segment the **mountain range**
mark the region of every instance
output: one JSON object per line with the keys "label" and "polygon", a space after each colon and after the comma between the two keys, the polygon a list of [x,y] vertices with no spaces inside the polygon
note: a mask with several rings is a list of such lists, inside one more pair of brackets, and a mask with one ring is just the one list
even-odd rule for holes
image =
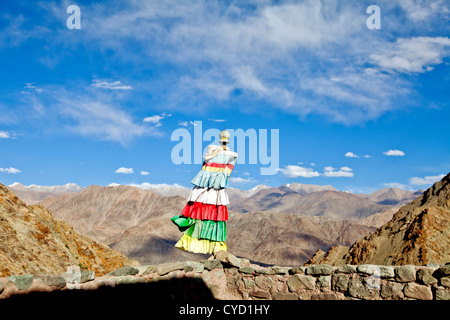
{"label": "mountain range", "polygon": [[[246,200],[260,194],[255,198],[251,199],[250,203],[262,198],[270,210],[280,207],[280,211],[283,211],[281,207],[287,201],[283,201],[279,204],[277,194],[289,197],[296,199],[300,196],[305,196],[316,192],[327,191],[341,192],[330,185],[317,185],[296,183],[286,184],[275,188],[265,185],[259,185],[247,190],[232,188],[227,189],[231,204],[239,212],[249,212],[255,210],[249,210],[245,204]],[[32,184],[28,186],[16,182],[6,187],[22,199],[26,204],[35,204],[48,198],[61,195],[80,191],[85,188],[73,183],[68,183],[64,185],[50,186],[41,186]],[[382,205],[391,205],[396,206],[408,203],[422,194],[423,190],[413,191],[409,191],[396,188],[383,188],[369,194],[342,192],[346,194],[351,194],[374,203]],[[179,196],[187,199],[191,189],[185,187],[177,184],[157,184],[144,183],[129,185],[146,190],[150,190],[162,196]],[[263,206],[252,204],[249,207],[258,207],[258,210],[262,210]],[[113,183],[108,186],[116,187],[120,184]]]}
{"label": "mountain range", "polygon": [[[449,228],[448,217],[450,205],[450,174],[410,203],[398,209],[400,205],[415,195],[415,192],[400,192],[394,188],[382,190],[368,195],[354,194],[338,191],[330,186],[292,184],[274,188],[261,185],[249,190],[228,189],[235,208],[243,208],[241,212],[229,210],[227,246],[232,253],[262,264],[291,265],[300,265],[304,263],[355,264],[365,263],[388,264],[418,264],[449,261]],[[30,272],[61,268],[75,262],[104,273],[107,267],[133,263],[152,264],[174,261],[199,260],[208,256],[179,251],[173,246],[181,234],[169,218],[180,213],[187,201],[178,195],[164,196],[155,191],[131,186],[115,185],[106,187],[92,186],[77,191],[77,186],[67,185],[63,188],[46,188],[39,190],[39,186],[24,187],[22,192],[33,191],[35,198],[40,191],[47,198],[36,205],[29,206],[0,184],[0,204],[1,232],[0,263],[5,273]],[[174,191],[165,184],[165,193]],[[48,197],[49,193],[60,193],[58,196]],[[17,183],[8,189],[21,188]],[[184,189],[177,187],[179,193]],[[289,209],[294,212],[282,212]]]}
{"label": "mountain range", "polygon": [[[292,184],[275,188],[261,185],[249,190],[228,189],[230,201],[235,204],[229,206],[228,236],[227,245],[233,253],[262,263],[283,265],[302,264],[319,248],[327,250],[333,246],[340,245],[348,246],[391,218],[394,211],[392,205],[380,205],[360,196],[338,191],[330,186]],[[173,246],[181,234],[171,222],[169,218],[180,213],[186,203],[185,198],[178,196],[161,196],[162,190],[173,193],[174,189],[168,188],[153,190],[121,185],[113,185],[108,187],[90,186],[75,193],[69,193],[44,200],[39,203],[49,209],[56,217],[73,225],[76,230],[110,246],[131,258],[149,264],[170,261],[205,258],[205,257],[177,250]]]}
{"label": "mountain range", "polygon": [[16,182],[6,187],[13,192],[25,203],[29,205],[32,205],[37,203],[48,198],[61,195],[68,193],[78,192],[83,189],[83,188],[74,183],[68,183],[64,185],[50,186],[42,186],[31,184],[33,185],[26,186],[20,183]]}

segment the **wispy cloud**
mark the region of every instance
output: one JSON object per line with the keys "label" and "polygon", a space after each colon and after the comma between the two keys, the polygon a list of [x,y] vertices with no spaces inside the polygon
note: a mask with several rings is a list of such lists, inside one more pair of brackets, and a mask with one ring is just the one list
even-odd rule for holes
{"label": "wispy cloud", "polygon": [[[383,50],[385,42],[382,37],[368,41],[364,22],[366,18],[364,10],[356,10],[354,1],[338,6],[320,1],[286,2],[260,2],[250,6],[233,3],[193,1],[188,4],[182,1],[171,0],[162,2],[129,2],[118,11],[91,6],[93,20],[85,22],[83,28],[89,31],[81,41],[94,42],[102,49],[113,49],[117,56],[140,67],[148,65],[148,61],[166,63],[176,66],[178,73],[175,78],[168,75],[164,81],[170,89],[169,95],[165,97],[176,108],[186,109],[186,104],[195,108],[205,107],[205,98],[219,101],[230,100],[237,90],[251,101],[258,102],[262,101],[269,102],[270,107],[301,116],[319,114],[335,122],[348,123],[362,122],[375,118],[398,107],[395,99],[411,95],[411,83],[395,75],[382,72],[387,66],[387,61],[395,58],[399,49],[394,45],[392,52],[383,56]],[[114,90],[132,89],[119,81],[97,80],[93,86]],[[127,43],[137,44],[143,49],[138,52],[128,50]],[[440,63],[438,58],[427,60],[433,64]],[[438,49],[440,57],[444,53]]]}
{"label": "wispy cloud", "polygon": [[400,7],[405,11],[409,19],[415,22],[422,23],[434,18],[437,14],[449,14],[449,10],[448,3],[444,0],[434,0],[430,1],[418,0],[403,0],[399,2]]}
{"label": "wispy cloud", "polygon": [[116,141],[125,144],[137,136],[145,135],[149,132],[147,128],[134,122],[131,116],[117,107],[111,104],[98,101],[94,101],[88,98],[74,100],[74,101],[64,98],[61,101],[61,111],[63,116],[69,117],[72,124],[67,125],[68,129],[84,136],[94,137],[101,140],[112,141]]}
{"label": "wispy cloud", "polygon": [[6,139],[11,138],[11,134],[9,132],[0,130],[0,139]]}
{"label": "wispy cloud", "polygon": [[81,85],[71,87],[69,91],[65,87],[58,85],[49,85],[45,87],[43,92],[39,94],[23,95],[19,107],[23,114],[22,121],[33,122],[35,128],[41,125],[41,130],[56,133],[67,132],[85,137],[103,141],[111,141],[126,145],[137,137],[161,135],[155,126],[151,126],[138,120],[131,112],[122,107],[123,100],[120,93],[106,93]]}
{"label": "wispy cloud", "polygon": [[38,93],[44,92],[43,91],[43,89],[39,87],[34,83],[25,83],[24,90],[21,91],[22,94]]}
{"label": "wispy cloud", "polygon": [[406,185],[404,184],[399,183],[395,182],[390,182],[392,183],[384,183],[384,186],[391,188],[395,188],[404,189],[406,188]]}
{"label": "wispy cloud", "polygon": [[315,171],[313,170],[315,169],[294,165],[287,165],[284,169],[280,168],[279,171],[280,171],[286,176],[290,178],[295,178],[299,177],[308,178],[316,177],[320,176],[319,172]]}
{"label": "wispy cloud", "polygon": [[225,122],[228,120],[224,119],[208,119],[208,121],[219,122]]}
{"label": "wispy cloud", "polygon": [[330,166],[328,166],[324,168],[324,172],[323,175],[327,177],[353,177],[354,175],[353,170],[350,168],[345,166],[340,168],[341,169],[336,169]]}
{"label": "wispy cloud", "polygon": [[[155,64],[170,66],[173,73],[157,74],[156,80],[133,79],[133,86],[116,79],[94,79],[89,86],[110,91],[143,90],[161,98],[159,102],[179,111],[205,109],[212,103],[232,100],[236,92],[255,105],[262,103],[270,108],[304,117],[317,114],[330,121],[348,124],[361,123],[377,118],[390,111],[410,107],[416,92],[414,79],[405,77],[405,73],[425,73],[442,63],[449,54],[449,38],[434,35],[414,37],[405,32],[406,27],[397,22],[395,35],[390,32],[369,32],[365,26],[366,14],[358,1],[335,2],[306,0],[301,2],[281,1],[253,1],[250,6],[241,2],[167,0],[169,1],[128,2],[112,1],[109,6],[96,4],[84,6],[91,16],[83,22],[84,37],[74,39],[63,32],[53,38],[55,44],[93,46],[100,52],[114,52],[114,57],[142,70],[154,69]],[[432,17],[449,9],[443,0],[429,2],[408,0],[407,4],[384,4],[387,25],[389,25],[389,11],[402,15],[390,20],[411,22],[426,21],[432,25]],[[60,8],[54,3],[49,10],[60,20]],[[168,89],[161,94],[161,82]],[[146,80],[159,86],[143,85]],[[415,28],[426,28],[417,23]],[[411,8],[421,8],[419,13]]]}
{"label": "wispy cloud", "polygon": [[251,177],[247,178],[237,177],[231,177],[230,180],[233,183],[241,184],[248,183],[253,183],[258,181]]}
{"label": "wispy cloud", "polygon": [[100,80],[94,79],[92,84],[90,85],[93,87],[106,89],[111,90],[131,90],[134,88],[131,86],[122,84],[121,81],[114,81]]}

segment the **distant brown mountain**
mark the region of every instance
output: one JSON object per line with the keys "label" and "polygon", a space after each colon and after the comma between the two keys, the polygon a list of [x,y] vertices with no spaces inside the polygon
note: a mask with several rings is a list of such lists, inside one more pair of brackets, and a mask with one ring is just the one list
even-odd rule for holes
{"label": "distant brown mountain", "polygon": [[69,193],[77,192],[83,189],[83,188],[73,183],[68,183],[64,185],[50,186],[46,186],[32,185],[26,186],[20,183],[16,182],[6,187],[11,191],[15,193],[23,202],[29,205],[37,204],[39,202],[51,197],[53,197]]}
{"label": "distant brown mountain", "polygon": [[326,253],[318,251],[308,263],[326,263],[336,265],[348,263],[355,264],[401,265],[406,264],[422,265],[430,263],[443,263],[450,262],[450,173],[441,180],[437,182],[411,203],[402,207],[396,212],[391,220],[372,233],[356,241],[350,248],[338,247],[332,249]]}
{"label": "distant brown mountain", "polygon": [[380,189],[370,194],[356,194],[361,197],[369,200],[375,203],[389,205],[402,205],[407,204],[411,202],[421,195],[425,190],[411,191],[405,190],[394,187],[395,188],[386,188]]}
{"label": "distant brown mountain", "polygon": [[326,190],[316,191],[309,193],[304,192],[300,193],[286,186],[282,186],[277,188],[269,188],[261,190],[252,196],[241,201],[230,205],[230,209],[239,212],[253,212],[258,211],[295,213],[313,216],[323,216],[347,219],[361,218],[369,216],[373,214],[385,211],[393,206],[378,204],[364,198],[351,193],[331,190]]}
{"label": "distant brown mountain", "polygon": [[356,221],[349,221],[327,217],[319,217],[288,213],[255,212],[257,213],[236,214],[230,215],[228,226],[228,242],[229,249],[233,254],[268,264],[274,264],[282,266],[295,265],[301,265],[319,248],[323,249],[338,245],[348,246],[360,237],[373,231],[374,227],[362,225]]}
{"label": "distant brown mountain", "polygon": [[[182,234],[170,220],[172,216],[180,213],[187,201],[180,197],[163,197],[151,191],[127,186],[115,186],[107,187],[91,186],[79,192],[45,200],[41,204],[45,206],[57,217],[73,224],[77,230],[109,245],[114,249],[144,264],[149,264],[180,260],[196,260],[208,257],[180,251],[173,246]],[[278,265],[301,264],[318,248],[326,250],[335,245],[349,245],[362,236],[376,229],[368,224],[362,225],[357,221],[346,221],[329,217],[312,217],[299,214],[262,212],[247,214],[238,213],[230,210],[229,215],[227,244],[231,252],[256,261]],[[356,198],[363,202],[368,200]],[[262,188],[263,192],[268,188]]]}
{"label": "distant brown mountain", "polygon": [[51,211],[54,216],[71,224],[80,232],[100,241],[108,244],[116,241],[117,237],[133,227],[139,227],[153,220],[163,217],[169,220],[172,216],[180,213],[187,201],[179,196],[171,197],[164,197],[152,191],[138,188],[120,185],[104,187],[98,186],[90,186],[77,193],[70,193],[54,198],[50,198],[39,203]]}
{"label": "distant brown mountain", "polygon": [[7,189],[4,185],[0,184],[0,276],[17,275],[31,273],[42,273],[57,274],[65,272],[69,266],[75,266],[95,271],[97,275],[102,275],[125,265],[134,265],[138,263],[127,258],[122,254],[111,249],[104,245],[74,231],[73,227],[64,222],[57,220],[44,208],[38,205],[28,206],[13,193]]}

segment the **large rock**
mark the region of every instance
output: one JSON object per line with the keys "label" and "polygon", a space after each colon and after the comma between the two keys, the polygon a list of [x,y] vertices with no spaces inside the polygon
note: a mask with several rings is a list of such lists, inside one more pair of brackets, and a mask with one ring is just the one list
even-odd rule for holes
{"label": "large rock", "polygon": [[404,284],[393,282],[386,282],[388,283],[382,285],[381,288],[381,297],[384,298],[388,298],[395,299],[403,297],[403,295],[402,291],[404,287]]}
{"label": "large rock", "polygon": [[297,292],[300,290],[304,289],[308,289],[313,290],[315,287],[316,278],[310,276],[298,274],[294,274],[294,275],[290,277],[287,281],[288,286],[290,291],[293,292]]}
{"label": "large rock", "polygon": [[439,279],[440,285],[441,285],[447,288],[450,288],[450,276],[446,276],[448,277],[443,277]]}
{"label": "large rock", "polygon": [[411,282],[416,280],[416,274],[415,267],[412,265],[407,265],[403,266],[400,266],[395,269],[395,279],[400,282]]}
{"label": "large rock", "polygon": [[365,264],[357,267],[357,272],[361,273],[384,279],[387,278],[393,278],[395,275],[394,271],[394,267],[390,266],[383,266],[375,265]]}
{"label": "large rock", "polygon": [[19,290],[27,290],[31,285],[33,281],[33,276],[31,275],[20,275],[18,276],[11,276],[7,279],[13,283],[14,283]]}
{"label": "large rock", "polygon": [[334,271],[334,267],[331,266],[326,264],[321,264],[319,265],[312,265],[307,267],[306,270],[306,274],[311,275],[317,276],[318,275],[329,275]]}
{"label": "large rock", "polygon": [[65,279],[66,282],[72,284],[79,284],[94,280],[95,278],[95,272],[93,271],[84,270],[80,270],[76,268],[72,268],[74,269],[70,269],[66,272],[61,274],[60,276]]}
{"label": "large rock", "polygon": [[140,272],[139,271],[139,270],[130,266],[126,266],[124,267],[123,267],[113,271],[110,273],[108,274],[115,276],[135,275]]}
{"label": "large rock", "polygon": [[229,252],[221,250],[215,254],[215,258],[223,263],[230,265],[234,267],[239,268],[243,267],[243,262],[238,258]]}
{"label": "large rock", "polygon": [[209,260],[204,260],[198,261],[203,264],[205,269],[210,270],[210,271],[214,269],[222,269],[223,267],[222,263],[218,260],[216,259],[213,259]]}
{"label": "large rock", "polygon": [[348,274],[340,273],[335,273],[332,278],[332,290],[342,292],[346,292],[348,289],[348,284],[350,277]]}
{"label": "large rock", "polygon": [[430,284],[434,284],[438,282],[438,280],[434,277],[433,276],[434,269],[433,268],[429,268],[425,267],[424,268],[420,268],[417,272],[417,280],[423,284],[427,285]]}
{"label": "large rock", "polygon": [[422,285],[415,283],[407,283],[403,291],[406,297],[407,297],[420,300],[433,300],[433,295],[430,287],[423,285]]}
{"label": "large rock", "polygon": [[66,280],[61,276],[57,276],[46,274],[35,275],[35,279],[37,279],[37,281],[41,282],[50,287],[55,287],[59,289],[64,288],[66,285]]}
{"label": "large rock", "polygon": [[164,263],[156,266],[156,271],[158,275],[164,275],[170,272],[177,270],[184,270],[185,266],[185,263],[183,262],[173,262],[169,263]]}
{"label": "large rock", "polygon": [[361,277],[354,277],[349,280],[349,292],[351,296],[357,298],[367,300],[371,300],[378,299],[379,297],[379,291],[378,289],[373,287],[371,284],[366,282],[366,279],[362,279]]}
{"label": "large rock", "polygon": [[272,294],[272,299],[275,300],[298,300],[298,295],[295,293],[286,293],[278,292],[273,295]]}
{"label": "large rock", "polygon": [[450,300],[450,292],[449,290],[445,290],[445,288],[439,287],[436,290],[436,300]]}

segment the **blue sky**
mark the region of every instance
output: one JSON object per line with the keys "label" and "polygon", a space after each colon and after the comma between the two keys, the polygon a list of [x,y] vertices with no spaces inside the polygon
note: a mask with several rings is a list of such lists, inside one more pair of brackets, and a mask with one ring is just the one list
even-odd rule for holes
{"label": "blue sky", "polygon": [[[231,186],[246,189],[259,184],[274,186],[293,182],[324,185],[329,184],[341,190],[356,192],[369,192],[388,186],[415,189],[426,188],[450,170],[449,92],[450,84],[450,8],[446,1],[196,1],[2,1],[0,7],[0,183],[10,184],[16,181],[24,184],[57,185],[73,182],[83,186],[91,185],[161,183],[190,186],[189,182],[200,168],[199,164],[173,164],[171,152],[177,142],[170,139],[173,131],[183,127],[193,133],[195,121],[201,121],[203,131],[209,129],[279,129],[279,169],[274,175],[260,175],[261,164],[238,164],[232,174]],[[374,3],[381,9],[381,29],[368,29],[366,8]],[[78,5],[81,11],[81,29],[68,29],[68,5]]]}

